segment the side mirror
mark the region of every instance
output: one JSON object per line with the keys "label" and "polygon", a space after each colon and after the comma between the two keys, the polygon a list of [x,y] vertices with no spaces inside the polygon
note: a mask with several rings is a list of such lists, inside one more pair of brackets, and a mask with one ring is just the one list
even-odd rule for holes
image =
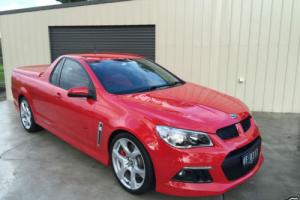
{"label": "side mirror", "polygon": [[71,97],[80,97],[91,98],[95,98],[95,96],[92,92],[91,93],[87,87],[75,87],[77,88],[72,88],[68,90],[68,96]]}

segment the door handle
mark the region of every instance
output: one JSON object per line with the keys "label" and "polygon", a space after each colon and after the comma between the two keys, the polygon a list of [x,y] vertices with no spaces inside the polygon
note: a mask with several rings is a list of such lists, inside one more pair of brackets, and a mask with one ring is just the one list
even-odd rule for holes
{"label": "door handle", "polygon": [[61,93],[59,92],[57,92],[56,95],[57,98],[61,98]]}

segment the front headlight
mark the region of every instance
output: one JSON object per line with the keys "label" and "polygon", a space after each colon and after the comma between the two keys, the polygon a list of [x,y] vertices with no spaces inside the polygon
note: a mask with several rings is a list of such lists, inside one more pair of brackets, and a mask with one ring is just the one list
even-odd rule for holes
{"label": "front headlight", "polygon": [[161,138],[166,142],[172,146],[179,148],[204,147],[203,146],[207,147],[208,146],[213,146],[213,144],[211,140],[207,134],[202,132],[179,129],[166,126],[156,126],[156,131]]}

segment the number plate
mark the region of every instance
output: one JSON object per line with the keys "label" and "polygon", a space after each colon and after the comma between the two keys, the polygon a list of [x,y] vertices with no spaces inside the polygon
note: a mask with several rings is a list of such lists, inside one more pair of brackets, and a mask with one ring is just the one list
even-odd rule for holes
{"label": "number plate", "polygon": [[242,157],[242,162],[244,167],[252,166],[251,165],[258,159],[259,154],[259,150],[257,147],[255,150],[249,153],[248,153]]}

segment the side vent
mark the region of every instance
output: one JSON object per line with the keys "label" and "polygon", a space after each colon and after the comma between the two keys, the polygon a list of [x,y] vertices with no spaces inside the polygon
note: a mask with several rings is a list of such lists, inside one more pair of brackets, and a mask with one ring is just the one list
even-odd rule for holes
{"label": "side vent", "polygon": [[100,144],[102,134],[103,130],[103,123],[101,122],[99,122],[98,127],[97,142],[97,146],[101,145]]}

